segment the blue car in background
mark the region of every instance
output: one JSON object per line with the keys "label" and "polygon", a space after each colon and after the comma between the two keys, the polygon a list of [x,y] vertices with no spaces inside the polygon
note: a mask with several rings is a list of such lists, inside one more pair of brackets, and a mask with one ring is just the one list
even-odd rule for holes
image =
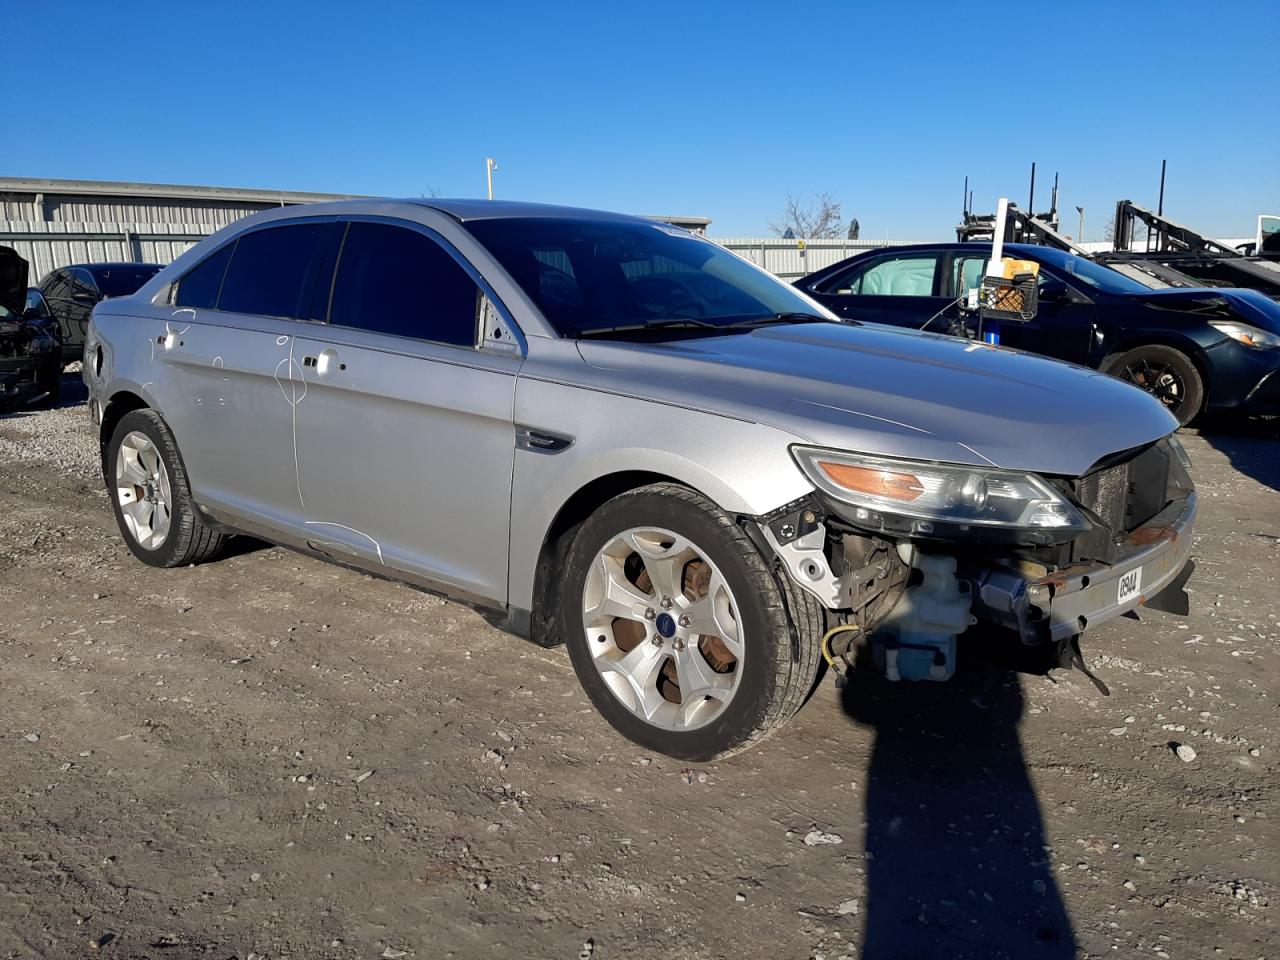
{"label": "blue car in background", "polygon": [[[1130,381],[1159,398],[1184,425],[1204,412],[1235,411],[1246,414],[1280,414],[1280,304],[1256,291],[1240,289],[1152,289],[1095,262],[1050,247],[1006,243],[1005,255],[1039,263],[1039,314],[1027,323],[1002,322],[1000,333],[1001,344],[1090,367]],[[865,252],[795,281],[804,292],[841,316],[857,320],[946,332],[958,318],[958,300],[983,277],[990,247],[975,243],[943,243],[889,247]]]}

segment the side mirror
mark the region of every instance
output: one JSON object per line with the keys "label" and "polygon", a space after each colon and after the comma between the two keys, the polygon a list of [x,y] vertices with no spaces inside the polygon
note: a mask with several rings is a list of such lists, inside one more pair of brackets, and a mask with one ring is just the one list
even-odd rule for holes
{"label": "side mirror", "polygon": [[1039,299],[1041,303],[1054,303],[1066,301],[1070,296],[1070,290],[1065,282],[1054,279],[1050,279],[1039,285]]}

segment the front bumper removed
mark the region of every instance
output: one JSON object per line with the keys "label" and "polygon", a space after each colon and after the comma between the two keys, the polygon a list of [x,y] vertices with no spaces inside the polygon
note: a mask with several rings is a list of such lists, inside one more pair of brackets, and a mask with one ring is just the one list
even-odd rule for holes
{"label": "front bumper removed", "polygon": [[0,359],[0,405],[11,405],[32,401],[48,393],[48,388],[42,381],[40,375],[50,362],[41,357],[22,357]]}
{"label": "front bumper removed", "polygon": [[1173,501],[1144,525],[1129,533],[1113,564],[1079,564],[1037,577],[1004,567],[988,570],[980,578],[974,601],[974,614],[1016,630],[1025,643],[1062,642],[1140,606],[1177,610],[1177,602],[1161,595],[1166,589],[1180,591],[1191,555],[1191,531],[1197,511],[1196,493],[1190,491],[1185,498]]}

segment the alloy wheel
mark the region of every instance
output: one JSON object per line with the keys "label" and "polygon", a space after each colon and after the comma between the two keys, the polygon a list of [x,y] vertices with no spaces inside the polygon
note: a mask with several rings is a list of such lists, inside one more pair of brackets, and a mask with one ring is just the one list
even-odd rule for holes
{"label": "alloy wheel", "polygon": [[616,700],[645,722],[662,729],[684,731],[704,726],[720,715],[736,693],[741,679],[744,647],[738,606],[722,573],[699,547],[686,538],[663,528],[631,528],[611,538],[596,554],[586,578],[582,601],[582,622],[593,663]]}
{"label": "alloy wheel", "polygon": [[137,544],[146,550],[154,550],[163,545],[169,533],[172,507],[172,495],[169,476],[157,446],[145,433],[134,431],[127,434],[119,445],[115,467],[115,494],[126,528]]}
{"label": "alloy wheel", "polygon": [[1157,398],[1172,411],[1177,409],[1186,398],[1186,387],[1180,374],[1172,365],[1140,357],[1123,367],[1122,379],[1134,384]]}

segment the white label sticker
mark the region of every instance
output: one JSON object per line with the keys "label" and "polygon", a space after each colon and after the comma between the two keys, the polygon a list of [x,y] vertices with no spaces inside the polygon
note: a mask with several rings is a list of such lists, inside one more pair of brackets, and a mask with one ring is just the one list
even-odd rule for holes
{"label": "white label sticker", "polygon": [[1140,567],[1123,574],[1119,580],[1118,587],[1118,603],[1122,604],[1138,596],[1141,589],[1142,571]]}

